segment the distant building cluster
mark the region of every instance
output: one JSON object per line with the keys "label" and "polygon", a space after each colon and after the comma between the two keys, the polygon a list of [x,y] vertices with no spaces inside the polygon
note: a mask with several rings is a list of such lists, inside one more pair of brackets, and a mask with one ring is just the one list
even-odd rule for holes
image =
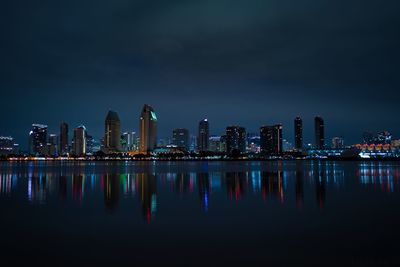
{"label": "distant building cluster", "polygon": [[[284,127],[280,123],[260,126],[259,132],[247,132],[244,127],[237,125],[228,125],[222,135],[210,135],[210,123],[207,118],[199,120],[197,134],[193,136],[187,128],[177,128],[172,130],[171,138],[163,139],[157,139],[157,128],[158,120],[155,110],[149,105],[145,104],[142,109],[139,118],[138,132],[121,130],[121,122],[117,112],[110,110],[106,115],[104,122],[104,136],[99,140],[95,139],[88,131],[84,125],[79,125],[70,131],[69,125],[65,122],[60,123],[59,133],[48,133],[48,125],[33,123],[29,135],[29,144],[28,155],[35,156],[58,157],[83,157],[95,155],[128,155],[132,156],[141,155],[161,155],[197,153],[197,155],[223,155],[237,157],[247,155],[259,155],[264,158],[270,158],[281,157],[290,153],[294,155],[313,155],[318,156],[325,155],[340,155],[346,147],[343,136],[334,136],[331,140],[331,144],[327,144],[325,134],[325,123],[323,118],[319,116],[314,117],[314,135],[315,139],[313,144],[305,144],[303,137],[303,120],[299,116],[294,119],[293,129],[294,137],[293,143],[283,138]],[[373,156],[372,152],[400,150],[400,140],[393,140],[391,134],[385,130],[376,134],[368,132],[363,133],[363,143],[352,146]],[[0,136],[0,155],[16,155],[20,153],[19,145],[15,143],[12,137]]]}

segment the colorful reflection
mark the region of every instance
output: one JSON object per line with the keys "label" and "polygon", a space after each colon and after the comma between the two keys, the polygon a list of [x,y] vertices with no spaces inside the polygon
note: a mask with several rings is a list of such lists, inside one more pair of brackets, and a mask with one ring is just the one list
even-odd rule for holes
{"label": "colorful reflection", "polygon": [[202,164],[196,169],[195,163],[193,168],[172,170],[170,166],[165,170],[160,171],[154,163],[136,165],[132,167],[109,164],[103,165],[100,170],[91,163],[87,165],[81,164],[69,168],[28,164],[23,169],[11,168],[0,169],[0,197],[11,197],[22,191],[28,202],[34,204],[47,204],[49,200],[83,204],[98,201],[97,195],[102,195],[105,209],[113,213],[124,200],[134,209],[135,198],[140,207],[142,216],[146,222],[152,222],[160,208],[169,206],[163,202],[170,197],[176,197],[182,201],[190,201],[194,199],[199,203],[199,211],[207,212],[212,210],[214,204],[224,198],[229,202],[241,201],[250,198],[258,199],[262,203],[277,202],[283,205],[289,205],[299,210],[310,208],[325,209],[328,197],[347,187],[355,187],[361,190],[373,190],[380,193],[392,193],[400,191],[399,172],[400,166],[390,162],[362,162],[349,164],[337,162],[310,162],[306,164],[298,162],[259,163],[253,162],[233,166],[232,170],[217,169],[211,164]]}

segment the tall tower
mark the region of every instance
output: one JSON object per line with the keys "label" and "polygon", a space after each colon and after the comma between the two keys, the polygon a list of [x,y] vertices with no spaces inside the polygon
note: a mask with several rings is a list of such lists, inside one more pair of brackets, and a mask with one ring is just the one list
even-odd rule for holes
{"label": "tall tower", "polygon": [[303,123],[301,118],[300,117],[296,117],[294,121],[294,127],[295,145],[295,149],[298,150],[302,150],[303,146]]}
{"label": "tall tower", "polygon": [[59,146],[59,153],[60,155],[64,155],[68,153],[69,152],[68,131],[68,124],[64,122],[63,121],[60,125]]}
{"label": "tall tower", "polygon": [[32,129],[29,134],[29,149],[30,154],[37,155],[41,155],[45,154],[47,142],[47,130],[48,126],[47,125],[39,124],[32,124]]}
{"label": "tall tower", "polygon": [[179,128],[173,130],[173,134],[172,138],[173,144],[177,146],[178,147],[185,148],[188,152],[189,148],[189,133],[188,129]]}
{"label": "tall tower", "polygon": [[226,129],[226,151],[229,155],[230,154],[236,150],[242,153],[246,152],[246,131],[244,127],[236,126],[228,126]]}
{"label": "tall tower", "polygon": [[146,104],[145,104],[142,110],[140,118],[139,133],[140,142],[139,151],[142,153],[148,153],[153,151],[157,144],[157,117],[152,107]]}
{"label": "tall tower", "polygon": [[73,155],[78,156],[85,156],[86,154],[86,130],[85,126],[82,125],[74,129],[73,146]]}
{"label": "tall tower", "polygon": [[198,135],[198,151],[208,151],[209,147],[209,123],[207,119],[204,119],[199,122]]}
{"label": "tall tower", "polygon": [[324,149],[325,145],[324,125],[324,121],[321,117],[317,116],[315,118],[315,145],[316,149]]}
{"label": "tall tower", "polygon": [[283,143],[282,136],[283,128],[282,124],[275,124],[277,125],[269,126],[262,126],[260,129],[260,144],[261,152],[265,153],[268,155],[278,155],[282,153],[283,151]]}
{"label": "tall tower", "polygon": [[113,111],[110,110],[107,115],[105,121],[105,129],[104,144],[105,152],[107,153],[112,152],[116,152],[120,151],[121,135],[121,125],[119,117],[117,113]]}

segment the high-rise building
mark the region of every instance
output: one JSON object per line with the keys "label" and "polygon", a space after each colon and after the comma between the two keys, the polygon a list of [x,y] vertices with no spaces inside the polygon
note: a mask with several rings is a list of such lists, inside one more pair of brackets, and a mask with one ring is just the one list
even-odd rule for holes
{"label": "high-rise building", "polygon": [[198,151],[208,151],[209,147],[209,124],[208,119],[204,119],[199,122],[198,135],[198,142],[197,140]]}
{"label": "high-rise building", "polygon": [[332,140],[332,148],[335,149],[340,149],[344,148],[344,141],[343,137],[333,137]]}
{"label": "high-rise building", "polygon": [[221,152],[221,137],[219,136],[211,136],[209,139],[209,151],[216,152]]}
{"label": "high-rise building", "polygon": [[283,143],[282,136],[283,128],[281,124],[275,124],[277,125],[267,126],[262,126],[260,129],[260,148],[262,153],[269,155],[278,155],[282,154],[283,150]]}
{"label": "high-rise building", "polygon": [[390,132],[386,131],[382,131],[377,134],[377,142],[375,143],[382,144],[390,144],[392,139],[392,136]]}
{"label": "high-rise building", "polygon": [[121,136],[121,149],[126,152],[128,151],[137,150],[137,139],[136,132],[124,132]]}
{"label": "high-rise building", "polygon": [[252,153],[256,153],[260,152],[260,138],[259,133],[247,133],[247,151]]}
{"label": "high-rise building", "polygon": [[68,124],[64,122],[63,121],[60,125],[59,145],[59,154],[61,155],[65,155],[69,153],[69,145],[68,128]]}
{"label": "high-rise building", "polygon": [[317,116],[316,115],[314,122],[315,120],[315,148],[318,149],[324,149],[325,147],[325,140],[324,125],[324,121],[321,117]]}
{"label": "high-rise building", "polygon": [[86,127],[82,125],[74,129],[73,144],[73,155],[76,156],[85,156],[86,154]]}
{"label": "high-rise building", "polygon": [[232,152],[238,151],[241,153],[245,153],[246,151],[246,131],[244,127],[236,126],[228,126],[226,129],[226,152],[229,154],[234,153]]}
{"label": "high-rise building", "polygon": [[188,151],[189,149],[189,133],[188,129],[179,128],[173,130],[172,142],[175,146],[183,148]]}
{"label": "high-rise building", "polygon": [[0,155],[6,155],[13,154],[15,146],[13,137],[8,136],[0,136]]}
{"label": "high-rise building", "polygon": [[39,124],[32,124],[32,129],[29,134],[29,150],[30,154],[35,155],[44,155],[46,150],[47,140],[47,125]]}
{"label": "high-rise building", "polygon": [[117,113],[113,111],[110,110],[107,115],[105,121],[105,125],[104,146],[104,152],[109,153],[116,152],[120,151],[121,147],[121,125],[119,117]]}
{"label": "high-rise building", "polygon": [[55,134],[51,134],[50,133],[49,138],[47,145],[47,155],[51,156],[53,157],[58,156],[58,136]]}
{"label": "high-rise building", "polygon": [[140,118],[139,132],[140,144],[139,151],[142,153],[149,153],[153,151],[157,144],[157,117],[152,107],[146,104],[145,104],[142,110]]}
{"label": "high-rise building", "polygon": [[301,118],[300,117],[296,117],[294,121],[294,127],[295,145],[295,149],[297,150],[301,150],[303,147],[303,123]]}

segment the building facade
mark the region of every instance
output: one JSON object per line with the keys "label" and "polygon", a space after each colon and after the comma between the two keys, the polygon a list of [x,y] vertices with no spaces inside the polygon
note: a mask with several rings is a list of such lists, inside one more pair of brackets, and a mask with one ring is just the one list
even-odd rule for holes
{"label": "building facade", "polygon": [[314,120],[315,132],[315,148],[318,149],[324,149],[325,147],[325,129],[324,120],[321,118],[323,117],[316,116]]}
{"label": "building facade", "polygon": [[296,117],[294,121],[294,125],[295,147],[296,150],[302,150],[303,146],[303,123],[301,118],[300,117]]}
{"label": "building facade", "polygon": [[86,140],[86,127],[82,125],[74,129],[73,144],[73,155],[76,156],[85,156],[86,154],[87,141]]}
{"label": "building facade", "polygon": [[189,130],[183,128],[173,129],[172,141],[173,145],[178,146],[176,147],[184,148],[187,152],[189,149],[189,145],[190,147],[189,140]]}
{"label": "building facade", "polygon": [[104,146],[104,152],[106,153],[110,153],[117,152],[121,150],[121,123],[118,114],[114,111],[110,110],[107,115],[105,121],[105,125]]}
{"label": "building facade", "polygon": [[32,128],[29,134],[29,153],[32,155],[44,155],[46,151],[47,147],[47,131],[48,127],[47,125],[39,124],[32,124]]}
{"label": "building facade", "polygon": [[152,107],[146,104],[145,104],[142,110],[140,117],[139,133],[140,143],[139,149],[140,153],[146,154],[152,152],[157,145],[157,117]]}
{"label": "building facade", "polygon": [[203,151],[208,151],[209,149],[209,124],[208,119],[204,119],[199,122],[198,133],[198,142],[197,140],[198,151],[202,152]]}
{"label": "building facade", "polygon": [[283,153],[283,140],[282,138],[283,128],[282,124],[275,124],[277,125],[267,126],[262,126],[260,129],[260,147],[261,153],[268,155],[279,155]]}
{"label": "building facade", "polygon": [[64,122],[63,121],[60,125],[59,144],[59,148],[58,150],[60,155],[65,155],[69,153],[69,138],[68,133],[69,129],[68,128],[68,124]]}
{"label": "building facade", "polygon": [[244,127],[236,126],[228,126],[226,129],[226,153],[231,154],[237,151],[241,153],[245,153],[246,151],[246,131]]}

